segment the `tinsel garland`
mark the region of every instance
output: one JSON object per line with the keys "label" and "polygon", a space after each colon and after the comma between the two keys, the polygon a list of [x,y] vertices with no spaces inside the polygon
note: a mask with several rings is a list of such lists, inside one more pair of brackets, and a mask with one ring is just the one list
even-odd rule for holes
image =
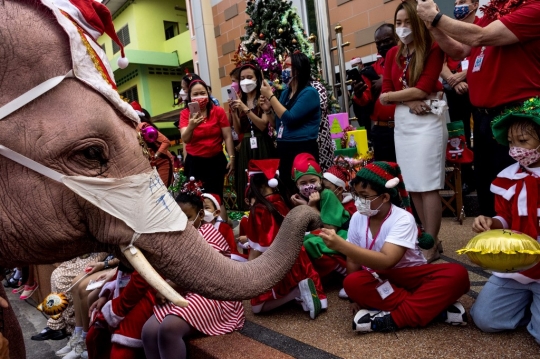
{"label": "tinsel garland", "polygon": [[506,15],[510,14],[520,6],[527,3],[527,0],[492,0],[486,5],[481,7],[481,10],[486,17],[491,20],[497,20]]}
{"label": "tinsel garland", "polygon": [[499,116],[496,117],[492,122],[492,126],[510,114],[524,114],[529,116],[534,117],[540,118],[540,99],[537,97],[526,100],[521,106],[517,107],[511,108],[507,110]]}

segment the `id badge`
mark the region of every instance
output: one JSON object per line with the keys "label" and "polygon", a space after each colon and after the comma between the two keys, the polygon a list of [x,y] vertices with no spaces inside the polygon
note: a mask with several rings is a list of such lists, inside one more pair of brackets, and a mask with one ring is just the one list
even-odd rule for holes
{"label": "id badge", "polygon": [[277,138],[282,138],[283,132],[283,125],[281,125],[278,131]]}
{"label": "id badge", "polygon": [[469,60],[467,59],[462,61],[461,60],[461,65],[462,71],[467,71],[468,69],[469,64]]}
{"label": "id badge", "polygon": [[389,280],[385,280],[383,283],[376,287],[376,289],[380,296],[382,300],[386,299],[387,297],[391,295],[394,291],[391,285],[388,281]]}
{"label": "id badge", "polygon": [[257,149],[258,147],[257,142],[257,138],[255,137],[251,137],[250,140],[250,145],[251,149]]}
{"label": "id badge", "polygon": [[238,135],[234,129],[235,128],[231,128],[232,136],[233,141],[238,141],[239,139]]}
{"label": "id badge", "polygon": [[476,72],[480,71],[482,64],[484,56],[485,55],[481,54],[477,56],[475,60],[474,65],[472,72]]}

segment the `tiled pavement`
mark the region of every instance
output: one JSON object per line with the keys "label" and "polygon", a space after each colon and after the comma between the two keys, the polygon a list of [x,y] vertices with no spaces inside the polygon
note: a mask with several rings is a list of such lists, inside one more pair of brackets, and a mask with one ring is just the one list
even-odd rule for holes
{"label": "tiled pavement", "polygon": [[[524,328],[511,332],[492,334],[482,333],[471,323],[466,327],[453,327],[440,323],[431,325],[426,328],[401,330],[393,334],[374,333],[359,335],[351,330],[352,315],[348,309],[348,302],[338,298],[337,293],[341,286],[339,282],[324,283],[328,293],[329,309],[313,321],[293,303],[269,313],[255,316],[250,312],[249,302],[245,302],[246,312],[246,327],[240,332],[218,337],[192,339],[189,346],[192,358],[335,358],[480,358],[484,359],[497,358],[540,358],[540,348]],[[462,226],[451,218],[444,218],[440,236],[443,241],[444,249],[443,257],[437,263],[458,261],[468,267],[472,290],[460,300],[468,311],[490,274],[471,264],[466,257],[457,255],[455,251],[464,246],[473,235],[471,230],[472,218],[467,218]],[[45,324],[38,321],[41,316],[29,312],[34,310],[25,304],[15,303],[24,323],[25,336],[29,338],[35,330],[43,328]],[[28,341],[28,358],[51,358],[55,356],[43,355],[52,351],[48,343],[39,343]],[[26,318],[29,315],[33,315],[32,326]],[[55,347],[61,345],[63,341],[52,343]]]}

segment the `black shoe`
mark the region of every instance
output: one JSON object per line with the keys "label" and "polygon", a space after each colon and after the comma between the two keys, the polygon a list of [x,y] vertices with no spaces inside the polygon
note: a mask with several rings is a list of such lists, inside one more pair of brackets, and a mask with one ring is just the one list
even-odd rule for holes
{"label": "black shoe", "polygon": [[31,340],[39,341],[52,340],[61,340],[67,337],[68,335],[65,329],[57,330],[52,330],[51,328],[47,327],[38,334],[31,337]]}
{"label": "black shoe", "polygon": [[8,279],[7,278],[5,284],[4,282],[4,287],[7,288],[16,288],[20,287],[19,283],[19,279],[15,279],[13,276]]}
{"label": "black shoe", "polygon": [[365,333],[370,332],[394,332],[398,330],[397,326],[391,317],[390,312],[385,311],[371,310],[373,311],[362,309],[355,316],[353,320],[352,327],[354,331]]}

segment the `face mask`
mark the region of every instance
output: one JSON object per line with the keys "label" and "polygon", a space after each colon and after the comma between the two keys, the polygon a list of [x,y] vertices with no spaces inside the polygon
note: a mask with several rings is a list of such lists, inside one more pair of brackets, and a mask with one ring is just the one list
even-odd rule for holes
{"label": "face mask", "polygon": [[303,185],[299,186],[299,191],[302,196],[306,198],[310,198],[308,197],[313,193],[320,191],[321,187],[320,188],[320,184],[306,184],[308,185]]}
{"label": "face mask", "polygon": [[536,147],[538,148],[532,149],[528,149],[520,147],[510,147],[509,154],[512,158],[518,162],[522,166],[527,167],[530,165],[535,163],[540,160],[540,152],[537,151],[540,146]]}
{"label": "face mask", "polygon": [[180,92],[180,95],[183,101],[185,101],[187,99],[187,95],[184,91],[183,88]]}
{"label": "face mask", "polygon": [[257,82],[249,79],[245,79],[240,82],[241,89],[242,88],[243,93],[250,93],[254,90],[255,90],[257,86]]}
{"label": "face mask", "polygon": [[410,28],[404,27],[398,27],[400,28],[396,28],[396,33],[402,43],[406,45],[412,42],[413,40],[412,31]]}
{"label": "face mask", "polygon": [[193,226],[198,230],[200,228],[201,224],[200,222],[198,227],[195,227],[195,223],[198,219],[200,216],[200,214],[197,214],[197,218],[196,216],[194,220],[187,221],[189,222],[187,223]]}
{"label": "face mask", "polygon": [[468,3],[464,5],[459,5],[455,6],[454,11],[454,15],[455,19],[460,20],[462,20],[466,18],[469,14],[470,12]]}
{"label": "face mask", "polygon": [[378,198],[379,196],[372,200],[360,200],[358,197],[355,201],[355,205],[357,209],[358,212],[363,215],[370,217],[375,215],[378,214],[379,210],[383,203],[376,209],[371,209],[371,205],[372,201]]}
{"label": "face mask", "polygon": [[194,102],[198,102],[200,107],[201,111],[204,111],[205,110],[209,100],[207,96],[200,96],[198,97],[193,97],[190,99]]}
{"label": "face mask", "polygon": [[213,221],[215,218],[217,216],[213,213],[209,211],[205,210],[204,213],[205,213],[204,217],[204,221],[209,223]]}
{"label": "face mask", "polygon": [[386,44],[378,47],[377,48],[378,53],[384,58],[389,50],[396,45],[390,44]]}
{"label": "face mask", "polygon": [[281,76],[282,82],[283,84],[288,85],[290,82],[292,78],[292,72],[290,68],[286,68],[288,69],[283,69],[282,72]]}
{"label": "face mask", "polygon": [[232,89],[237,93],[241,92],[240,91],[239,84],[236,82],[232,82],[231,86],[231,90]]}

